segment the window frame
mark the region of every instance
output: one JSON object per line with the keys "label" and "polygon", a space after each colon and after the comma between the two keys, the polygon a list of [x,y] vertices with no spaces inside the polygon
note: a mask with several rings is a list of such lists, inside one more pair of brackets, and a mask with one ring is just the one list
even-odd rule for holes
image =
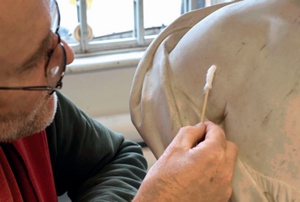
{"label": "window frame", "polygon": [[[89,34],[87,19],[87,5],[86,0],[77,0],[77,9],[79,25],[79,39],[78,43],[68,43],[73,50],[76,56],[82,56],[96,53],[101,54],[115,53],[126,52],[134,50],[141,51],[145,50],[146,48],[152,41],[160,32],[164,27],[151,28],[155,30],[153,30],[151,34],[145,34],[151,32],[144,27],[144,0],[133,0],[134,22],[132,37],[121,38],[119,39],[91,40],[88,38]],[[184,13],[193,10],[197,8],[197,0],[183,0]]]}

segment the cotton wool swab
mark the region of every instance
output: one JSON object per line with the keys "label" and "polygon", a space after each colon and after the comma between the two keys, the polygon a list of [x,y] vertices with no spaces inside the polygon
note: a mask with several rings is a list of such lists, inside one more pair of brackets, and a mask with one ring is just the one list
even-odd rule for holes
{"label": "cotton wool swab", "polygon": [[208,70],[207,72],[206,79],[206,83],[204,87],[204,91],[205,95],[202,111],[201,120],[202,123],[204,120],[204,119],[206,108],[208,97],[209,92],[212,87],[213,77],[214,79],[214,74],[216,70],[216,65],[212,65]]}

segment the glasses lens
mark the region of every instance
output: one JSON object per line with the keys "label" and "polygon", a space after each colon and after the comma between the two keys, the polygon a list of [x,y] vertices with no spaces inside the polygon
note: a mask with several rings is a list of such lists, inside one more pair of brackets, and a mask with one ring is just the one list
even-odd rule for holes
{"label": "glasses lens", "polygon": [[60,82],[64,74],[65,68],[65,52],[62,45],[60,43],[55,49],[52,54],[49,62],[47,67],[47,71],[48,85],[52,87],[57,87],[57,86]]}
{"label": "glasses lens", "polygon": [[51,21],[52,19],[51,26],[51,31],[55,33],[58,31],[60,22],[60,17],[58,5],[56,1],[52,1],[51,0],[50,5]]}

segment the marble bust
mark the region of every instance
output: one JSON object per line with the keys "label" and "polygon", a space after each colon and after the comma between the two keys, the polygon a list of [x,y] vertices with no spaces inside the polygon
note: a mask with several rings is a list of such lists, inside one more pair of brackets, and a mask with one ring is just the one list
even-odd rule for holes
{"label": "marble bust", "polygon": [[200,119],[204,96],[203,90],[207,70],[213,64],[217,66],[212,88],[209,94],[205,118],[221,125],[226,133],[227,139],[237,144],[239,148],[238,158],[233,179],[233,193],[230,201],[300,201],[300,22],[300,0],[245,0],[205,8],[188,13],[178,18],[159,35],[148,48],[136,71],[131,90],[130,105],[132,120],[137,129],[154,154],[158,158],[182,126],[196,124]]}

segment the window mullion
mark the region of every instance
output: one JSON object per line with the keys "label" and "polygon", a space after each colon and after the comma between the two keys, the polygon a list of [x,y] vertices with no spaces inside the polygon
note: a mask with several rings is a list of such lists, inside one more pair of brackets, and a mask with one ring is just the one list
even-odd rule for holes
{"label": "window mullion", "polygon": [[80,46],[81,52],[87,52],[88,48],[88,32],[87,15],[87,7],[86,0],[77,0],[78,18],[79,18],[80,28]]}
{"label": "window mullion", "polygon": [[190,11],[194,10],[198,8],[198,0],[189,0],[189,11]]}
{"label": "window mullion", "polygon": [[182,0],[182,5],[181,3],[182,8],[181,12],[183,13],[181,14],[188,12],[189,10],[188,11],[189,7],[189,0]]}
{"label": "window mullion", "polygon": [[134,35],[136,38],[138,45],[143,45],[145,44],[145,40],[144,21],[143,2],[143,0],[134,0]]}

